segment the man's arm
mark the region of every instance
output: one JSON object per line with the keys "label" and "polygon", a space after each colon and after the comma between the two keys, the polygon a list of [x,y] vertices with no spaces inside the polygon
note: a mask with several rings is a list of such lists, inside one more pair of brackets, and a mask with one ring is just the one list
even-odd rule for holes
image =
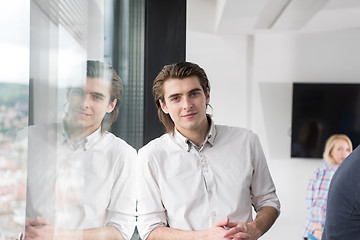
{"label": "man's arm", "polygon": [[[124,239],[120,232],[114,227],[110,227],[106,226],[107,227],[103,227],[92,229],[82,230],[81,232],[82,236],[81,240],[105,239],[110,240],[124,240]],[[70,238],[65,238],[68,239]]]}
{"label": "man's arm", "polygon": [[123,236],[121,234],[116,228],[112,227],[105,226],[105,227],[83,230],[61,230],[57,233],[56,238],[60,240],[64,239],[78,240],[76,239],[83,240],[95,240],[99,239],[114,240],[124,240]]}
{"label": "man's arm", "polygon": [[248,223],[247,226],[251,236],[251,232],[254,232],[255,239],[259,238],[261,236],[269,230],[272,225],[273,225],[279,214],[277,210],[274,207],[266,206],[259,210],[254,221]]}
{"label": "man's arm", "polygon": [[48,220],[36,216],[36,219],[27,221],[26,226],[25,239],[54,240],[52,239],[63,240],[95,240],[99,239],[114,240],[124,240],[124,239],[120,232],[116,228],[108,226],[90,229],[82,230],[75,230],[59,229],[55,228],[54,224]]}
{"label": "man's arm", "polygon": [[[187,231],[174,229],[167,227],[158,227],[153,230],[148,237],[147,240],[200,240],[198,239],[205,240],[217,240],[232,239],[230,235],[226,237],[227,230],[224,228],[229,224],[229,220],[230,219],[226,218],[215,223],[210,229],[199,231]],[[241,232],[241,236],[244,238],[248,238],[249,236],[247,233]]]}
{"label": "man's arm", "polygon": [[[247,232],[250,236],[249,235],[249,240],[256,240],[269,230],[277,218],[279,214],[277,210],[274,207],[266,206],[260,209],[257,214],[255,220],[246,224],[245,232]],[[230,223],[228,226],[232,228],[226,233],[226,237],[232,235],[233,238],[237,239],[241,239],[244,237],[241,237],[242,229],[240,228],[244,225],[241,223]]]}

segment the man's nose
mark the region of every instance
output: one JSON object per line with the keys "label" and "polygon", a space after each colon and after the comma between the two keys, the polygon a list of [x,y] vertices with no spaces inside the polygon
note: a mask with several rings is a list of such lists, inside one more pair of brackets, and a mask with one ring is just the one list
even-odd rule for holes
{"label": "man's nose", "polygon": [[183,100],[183,106],[185,110],[188,110],[192,108],[193,106],[193,104],[190,98],[188,97],[184,97]]}
{"label": "man's nose", "polygon": [[89,106],[91,102],[91,96],[88,94],[84,94],[82,97],[81,102],[81,106],[84,108],[90,107]]}

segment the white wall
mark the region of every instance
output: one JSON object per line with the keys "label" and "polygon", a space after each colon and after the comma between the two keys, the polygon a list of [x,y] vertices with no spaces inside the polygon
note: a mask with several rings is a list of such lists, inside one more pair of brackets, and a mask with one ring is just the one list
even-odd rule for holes
{"label": "white wall", "polygon": [[290,141],[292,90],[292,82],[360,82],[360,29],[355,29],[346,31],[296,34],[279,33],[275,34],[266,33],[256,34],[253,38],[246,36],[220,35],[188,31],[187,36],[187,61],[197,62],[207,73],[212,85],[210,102],[214,108],[214,119],[219,124],[227,124],[249,128],[258,134],[263,146],[282,206],[282,212],[276,223],[262,239],[274,240],[301,239],[302,227],[306,217],[305,192],[308,180],[320,162],[316,160],[290,158]]}

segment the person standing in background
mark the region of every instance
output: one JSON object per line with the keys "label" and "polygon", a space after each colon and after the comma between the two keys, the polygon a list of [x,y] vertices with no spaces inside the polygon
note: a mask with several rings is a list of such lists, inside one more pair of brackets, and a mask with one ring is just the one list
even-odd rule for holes
{"label": "person standing in background", "polygon": [[329,185],[334,174],[340,164],[352,151],[352,143],[348,136],[341,134],[334,134],[326,140],[325,151],[324,149],[322,164],[315,170],[314,175],[309,181],[306,196],[308,215],[305,225],[303,235],[304,239],[321,239],[325,221],[326,213],[326,208]]}

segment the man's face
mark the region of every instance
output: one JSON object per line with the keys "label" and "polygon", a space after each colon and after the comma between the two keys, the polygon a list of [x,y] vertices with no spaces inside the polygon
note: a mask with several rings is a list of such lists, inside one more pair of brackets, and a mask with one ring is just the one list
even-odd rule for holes
{"label": "man's face", "polygon": [[116,104],[116,99],[112,102],[110,102],[110,95],[111,83],[100,78],[87,78],[86,86],[71,89],[68,94],[69,109],[68,120],[72,127],[77,127],[83,132],[87,132],[92,133],[100,126],[103,119],[106,113],[110,113],[114,108]]}
{"label": "man's face", "polygon": [[174,123],[176,128],[180,133],[184,134],[189,131],[201,131],[201,126],[207,125],[206,114],[206,106],[209,102],[209,92],[204,93],[199,80],[197,76],[192,76],[187,78],[181,79],[170,79],[166,80],[163,86],[164,94],[164,102],[160,101],[161,107],[163,111],[167,114],[169,114]]}

